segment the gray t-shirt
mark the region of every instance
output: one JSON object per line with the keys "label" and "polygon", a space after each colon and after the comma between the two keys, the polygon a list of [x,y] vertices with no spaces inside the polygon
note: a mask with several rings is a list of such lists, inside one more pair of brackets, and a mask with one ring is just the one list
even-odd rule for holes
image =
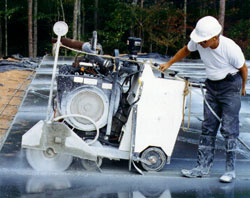
{"label": "gray t-shirt", "polygon": [[205,65],[207,78],[211,80],[220,80],[225,78],[228,73],[234,73],[238,71],[238,69],[242,67],[245,62],[245,59],[241,49],[234,41],[228,38],[221,35],[219,38],[220,39],[219,46],[215,49],[211,49],[210,47],[206,48],[204,48],[200,45],[190,40],[187,46],[189,51],[193,52],[194,51],[198,50],[199,53],[201,58]]}

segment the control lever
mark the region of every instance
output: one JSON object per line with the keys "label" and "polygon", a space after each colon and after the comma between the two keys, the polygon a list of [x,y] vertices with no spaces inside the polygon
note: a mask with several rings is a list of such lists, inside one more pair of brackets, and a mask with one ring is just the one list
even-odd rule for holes
{"label": "control lever", "polygon": [[[168,70],[168,75],[172,77],[175,77],[178,73],[178,71],[170,70],[168,68],[167,72]],[[158,69],[160,68],[160,64],[156,63],[152,64]],[[165,76],[165,75],[162,71],[161,73],[161,78],[164,78]]]}
{"label": "control lever", "polygon": [[93,34],[91,42],[91,49],[94,51],[96,51],[97,43],[97,32],[95,31],[93,31]]}
{"label": "control lever", "polygon": [[179,73],[178,71],[174,71],[172,70],[170,71],[174,73],[169,73],[169,76],[174,77]]}

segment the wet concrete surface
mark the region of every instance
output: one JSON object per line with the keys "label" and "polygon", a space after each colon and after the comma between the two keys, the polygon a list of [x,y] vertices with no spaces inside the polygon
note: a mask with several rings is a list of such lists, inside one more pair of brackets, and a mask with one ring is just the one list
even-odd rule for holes
{"label": "wet concrete surface", "polygon": [[[250,197],[250,158],[247,158],[247,152],[243,147],[237,161],[237,179],[231,184],[225,184],[219,183],[218,178],[224,172],[224,159],[223,140],[219,135],[216,146],[217,147],[215,160],[210,177],[199,179],[190,179],[181,177],[180,172],[181,168],[191,168],[195,165],[198,137],[199,137],[202,118],[202,97],[199,89],[192,89],[191,123],[189,131],[185,132],[180,131],[172,157],[171,164],[167,165],[161,172],[155,173],[150,173],[146,172],[143,176],[139,174],[133,169],[129,173],[127,161],[113,161],[105,160],[101,168],[102,172],[86,172],[80,164],[79,160],[75,159],[73,163],[67,171],[62,173],[51,173],[37,172],[31,169],[26,160],[25,155],[25,151],[21,149],[21,136],[40,120],[46,119],[47,103],[49,92],[51,65],[53,62],[53,57],[46,57],[37,71],[36,76],[30,85],[25,98],[15,118],[12,126],[8,132],[0,153],[0,197],[108,197],[128,198],[153,197],[175,198],[184,197],[216,197],[239,198]],[[241,135],[250,143],[249,137],[250,109],[250,89],[247,90],[248,95],[242,98],[241,121]],[[59,63],[64,64],[66,60],[68,64],[73,60],[69,58],[61,57]],[[181,64],[176,66],[177,70],[186,67]],[[203,67],[199,62],[197,67]],[[194,73],[192,68],[189,73]],[[205,71],[200,68],[199,71]]]}
{"label": "wet concrete surface", "polygon": [[1,197],[23,197],[27,198],[54,197],[60,197],[75,198],[79,197],[94,198],[103,198],[107,197],[112,198],[144,198],[148,197],[155,198],[180,198],[184,197],[195,198],[211,197],[216,198],[245,198],[249,197],[250,191],[249,187],[250,181],[247,179],[243,180],[239,180],[233,183],[229,184],[218,183],[217,178],[213,178],[191,179],[175,177],[171,176],[167,177],[159,175],[157,176],[143,176],[119,174],[101,174],[90,173],[83,175],[82,173],[68,172],[60,175],[56,174],[48,174],[44,173],[40,174],[36,172],[28,171],[7,172],[5,174],[1,174],[0,187]]}
{"label": "wet concrete surface", "polygon": [[[20,167],[15,169],[5,168],[0,168],[0,197],[8,197],[12,198],[17,197],[34,198],[53,197],[60,197],[75,198],[79,197],[94,198],[142,198],[146,197],[155,198],[181,198],[185,197],[194,198],[205,198],[209,197],[214,198],[248,198],[250,195],[250,181],[248,176],[237,178],[232,184],[226,184],[218,182],[218,173],[213,172],[211,176],[206,178],[191,179],[181,177],[176,171],[178,168],[171,169],[167,168],[162,172],[155,174],[148,173],[142,176],[133,171],[134,172],[127,172],[122,169],[126,167],[124,162],[117,162],[119,163],[111,164],[107,163],[106,165],[119,167],[119,170],[115,169],[105,169],[103,173],[93,172],[89,172],[87,173],[79,169],[71,169],[61,173],[47,173],[34,171],[29,168]],[[176,164],[177,162],[172,162]]]}

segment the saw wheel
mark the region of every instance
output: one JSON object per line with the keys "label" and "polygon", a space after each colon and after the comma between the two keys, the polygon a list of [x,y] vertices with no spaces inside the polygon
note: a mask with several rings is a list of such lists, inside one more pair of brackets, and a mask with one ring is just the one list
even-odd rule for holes
{"label": "saw wheel", "polygon": [[30,164],[32,168],[38,171],[54,171],[61,172],[66,170],[70,165],[72,163],[73,157],[69,155],[57,153],[54,152],[52,148],[48,148],[48,149],[44,151],[42,150],[30,149],[26,149],[26,157],[29,164]]}

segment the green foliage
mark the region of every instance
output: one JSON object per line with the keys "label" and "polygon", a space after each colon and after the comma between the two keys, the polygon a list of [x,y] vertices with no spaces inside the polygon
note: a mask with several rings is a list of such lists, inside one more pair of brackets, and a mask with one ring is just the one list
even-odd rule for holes
{"label": "green foliage", "polygon": [[143,24],[144,39],[145,45],[144,50],[149,53],[149,45],[154,45],[156,49],[160,50],[161,54],[165,52],[160,49],[165,49],[169,47],[174,47],[172,48],[181,47],[183,39],[183,16],[182,11],[174,7],[168,5],[168,3],[161,4],[157,4],[145,9],[144,8],[145,15]]}
{"label": "green foliage", "polygon": [[2,10],[0,10],[0,18],[3,17],[7,16],[7,19],[10,20],[13,15],[14,14],[20,10],[22,8],[19,7],[7,8],[7,11],[5,11],[5,7],[2,7]]}
{"label": "green foliage", "polygon": [[143,8],[130,4],[118,2],[115,7],[114,11],[110,15],[110,19],[105,21],[105,25],[103,30],[99,31],[99,35],[101,36],[104,49],[109,52],[115,48],[119,48],[122,52],[126,50],[126,41],[129,36],[134,36],[139,37],[143,39],[143,52],[150,52],[150,46],[153,45],[164,53],[166,47],[180,47],[182,44],[182,33],[183,29],[182,25],[184,21],[179,19],[183,17],[181,11],[171,6],[166,3],[153,5]]}
{"label": "green foliage", "polygon": [[115,8],[113,12],[111,13],[109,18],[104,22],[104,26],[103,29],[98,31],[98,33],[100,37],[101,43],[106,52],[112,53],[114,48],[115,49],[120,49],[120,51],[125,51],[126,49],[126,42],[127,38],[129,35],[129,30],[133,28],[135,25],[132,10],[130,6],[130,5],[124,3],[118,2],[115,4]]}
{"label": "green foliage", "polygon": [[14,8],[8,9],[6,14],[8,19],[11,19],[12,15],[20,9],[17,7]]}
{"label": "green foliage", "polygon": [[[189,0],[187,6],[187,39],[185,40],[183,35],[184,21],[183,7],[184,1],[148,0],[144,0],[143,8],[141,8],[139,0],[137,5],[132,5],[132,0],[99,0],[97,9],[98,13],[98,42],[102,44],[105,53],[112,54],[115,49],[119,49],[121,53],[127,53],[127,48],[126,41],[129,36],[141,37],[143,40],[142,52],[157,52],[163,54],[172,55],[189,40],[189,35],[194,27],[198,19],[206,15],[210,15],[218,17],[219,4],[219,0]],[[226,2],[226,12],[224,34],[237,42],[241,47],[244,52],[247,59],[250,59],[250,49],[249,45],[250,25],[249,15],[250,5],[250,0],[241,1],[233,0]],[[27,4],[27,0],[8,0],[8,9],[7,13],[8,19],[8,32],[9,54],[19,53],[25,56],[28,54],[28,41]],[[63,19],[59,0],[38,0],[38,55],[42,56],[46,53],[50,53],[51,43],[51,37],[54,36],[52,29],[55,22]],[[84,5],[84,12],[85,20],[84,27],[85,31],[82,35],[82,41],[87,41],[91,38],[94,27],[94,13],[96,10],[94,0],[81,0]],[[68,38],[72,38],[72,29],[74,0],[62,0],[67,24],[69,27]],[[4,33],[4,20],[5,12],[4,1],[0,1],[0,22],[2,26],[2,30]]]}
{"label": "green foliage", "polygon": [[228,5],[226,14],[225,29],[224,34],[232,39],[238,44],[239,44],[243,51],[246,58],[250,60],[250,17],[249,13],[250,7],[250,0],[245,0],[240,2],[240,4],[236,2],[232,1],[233,2],[228,2]]}
{"label": "green foliage", "polygon": [[246,57],[250,57],[250,24],[250,20],[244,20],[242,19],[236,22],[237,23],[232,24],[226,33],[227,33],[228,37],[232,38],[236,43],[240,45]]}

